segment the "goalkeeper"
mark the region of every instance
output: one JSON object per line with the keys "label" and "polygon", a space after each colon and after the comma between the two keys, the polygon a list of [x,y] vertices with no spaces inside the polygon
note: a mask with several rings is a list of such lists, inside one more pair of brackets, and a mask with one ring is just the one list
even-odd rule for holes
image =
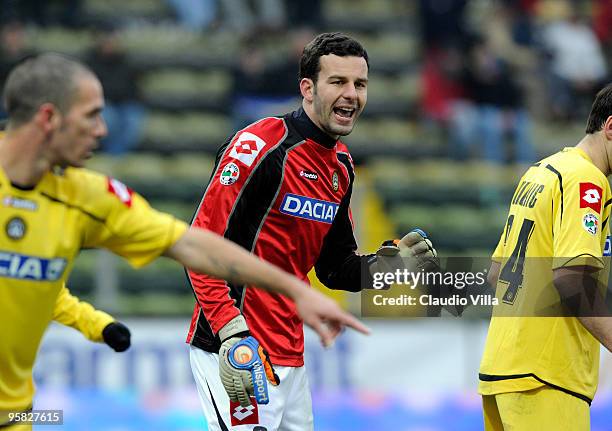
{"label": "goalkeeper", "polygon": [[[378,266],[377,256],[358,254],[349,207],[355,178],[353,162],[348,149],[338,138],[349,134],[366,103],[368,75],[368,55],[359,42],[341,33],[325,33],[318,36],[305,47],[301,58],[299,87],[303,98],[301,109],[282,116],[265,118],[236,133],[219,150],[214,171],[192,225],[212,230],[304,280],[313,266],[321,282],[329,288],[357,292],[367,285],[372,286],[371,270]],[[302,322],[293,304],[279,295],[261,292],[246,283],[236,283],[190,271],[189,277],[197,299],[187,340],[191,345],[191,364],[209,429],[215,431],[232,429],[249,430],[313,430],[311,399],[304,363],[304,338]],[[415,267],[427,266],[435,259],[435,252],[429,241],[417,232],[411,232],[392,248],[407,256]]]}

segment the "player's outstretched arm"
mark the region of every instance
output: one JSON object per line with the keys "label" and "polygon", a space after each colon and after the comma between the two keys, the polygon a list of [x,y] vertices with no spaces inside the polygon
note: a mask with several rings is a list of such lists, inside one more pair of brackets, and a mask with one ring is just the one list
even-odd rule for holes
{"label": "player's outstretched arm", "polygon": [[67,287],[63,285],[56,300],[54,309],[53,320],[66,326],[72,327],[80,332],[88,339],[95,342],[103,342],[117,352],[122,352],[128,349],[131,343],[130,339],[131,335],[128,328],[108,314],[95,308],[90,304],[79,299],[70,293]]}
{"label": "player's outstretched arm", "polygon": [[176,260],[188,268],[197,272],[204,273],[241,284],[251,284],[269,291],[282,294],[292,299],[296,304],[298,313],[305,323],[317,332],[323,344],[329,346],[345,325],[366,334],[370,331],[354,317],[341,309],[335,302],[316,291],[294,276],[256,257],[237,245],[207,230],[192,227],[172,246],[164,254]]}

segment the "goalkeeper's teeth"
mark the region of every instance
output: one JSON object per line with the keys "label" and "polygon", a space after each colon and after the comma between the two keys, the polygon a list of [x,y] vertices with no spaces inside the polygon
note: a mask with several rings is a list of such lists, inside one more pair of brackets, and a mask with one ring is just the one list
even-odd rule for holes
{"label": "goalkeeper's teeth", "polygon": [[333,109],[337,114],[342,116],[344,117],[348,117],[348,118],[352,117],[355,111],[355,109],[353,108],[345,108],[337,107]]}

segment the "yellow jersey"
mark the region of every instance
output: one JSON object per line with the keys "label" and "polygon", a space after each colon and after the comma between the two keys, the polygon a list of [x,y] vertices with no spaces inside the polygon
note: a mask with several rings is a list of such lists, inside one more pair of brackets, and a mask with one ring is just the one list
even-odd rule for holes
{"label": "yellow jersey", "polygon": [[[81,249],[104,247],[124,257],[135,267],[143,266],[158,256],[177,241],[187,229],[187,225],[171,216],[153,210],[144,199],[117,180],[84,169],[68,168],[61,172],[48,172],[33,189],[23,189],[12,185],[0,167],[0,411],[24,410],[32,404],[34,389],[32,370],[39,345],[44,332],[52,318],[76,328],[92,339],[99,339],[102,326],[110,321],[108,315],[100,314],[92,317],[94,310],[70,295],[64,286],[75,257]],[[85,317],[91,319],[89,327]]]}
{"label": "yellow jersey", "polygon": [[566,148],[530,167],[521,179],[512,199],[506,224],[492,259],[501,265],[496,291],[499,304],[494,307],[479,373],[479,392],[484,395],[525,391],[548,385],[572,394],[590,403],[597,389],[600,345],[575,317],[561,317],[560,298],[553,284],[553,270],[561,267],[585,265],[601,269],[595,274],[601,284],[607,285],[609,259],[603,256],[610,256],[609,221],[612,195],[607,178],[592,162],[584,151],[578,148]]}

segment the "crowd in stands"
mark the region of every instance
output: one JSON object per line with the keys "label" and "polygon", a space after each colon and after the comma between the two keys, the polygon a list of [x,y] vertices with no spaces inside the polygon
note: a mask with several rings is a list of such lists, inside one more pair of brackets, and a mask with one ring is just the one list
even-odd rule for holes
{"label": "crowd in stands", "polygon": [[595,93],[606,82],[610,81],[610,55],[606,61],[604,52],[610,47],[610,8],[612,2],[608,0],[585,1],[503,0],[489,3],[476,25],[470,23],[466,13],[470,3],[466,0],[450,2],[421,0],[420,4],[423,48],[422,92],[422,113],[428,121],[433,121],[448,131],[449,155],[457,159],[473,156],[475,146],[482,158],[495,162],[514,161],[528,163],[536,158],[531,129],[534,113],[542,121],[554,123],[578,120],[586,116]]}
{"label": "crowd in stands", "polygon": [[[420,0],[415,3],[414,26],[407,31],[418,32],[420,95],[416,101],[416,120],[428,130],[432,128],[444,130],[448,157],[459,160],[480,158],[496,163],[516,162],[529,163],[539,157],[532,130],[535,121],[553,126],[583,119],[593,95],[602,84],[611,80],[612,52],[612,0],[491,0],[487,1],[453,0]],[[241,49],[228,72],[232,75],[231,110],[233,125],[238,127],[264,115],[281,113],[298,100],[296,59],[305,43],[319,30],[333,30],[326,25],[325,1],[258,0],[163,0],[175,23],[192,32],[204,34],[227,29],[241,41]],[[146,114],[146,106],[136,84],[143,71],[130,62],[121,45],[122,22],[102,23],[82,16],[85,0],[0,0],[2,27],[0,31],[0,82],[15,62],[33,52],[24,41],[24,26],[94,27],[94,44],[83,58],[101,78],[107,98],[106,119],[110,130],[102,148],[110,154],[119,155],[138,147]],[[290,41],[289,55],[270,64],[259,42],[262,35],[271,35]]]}

